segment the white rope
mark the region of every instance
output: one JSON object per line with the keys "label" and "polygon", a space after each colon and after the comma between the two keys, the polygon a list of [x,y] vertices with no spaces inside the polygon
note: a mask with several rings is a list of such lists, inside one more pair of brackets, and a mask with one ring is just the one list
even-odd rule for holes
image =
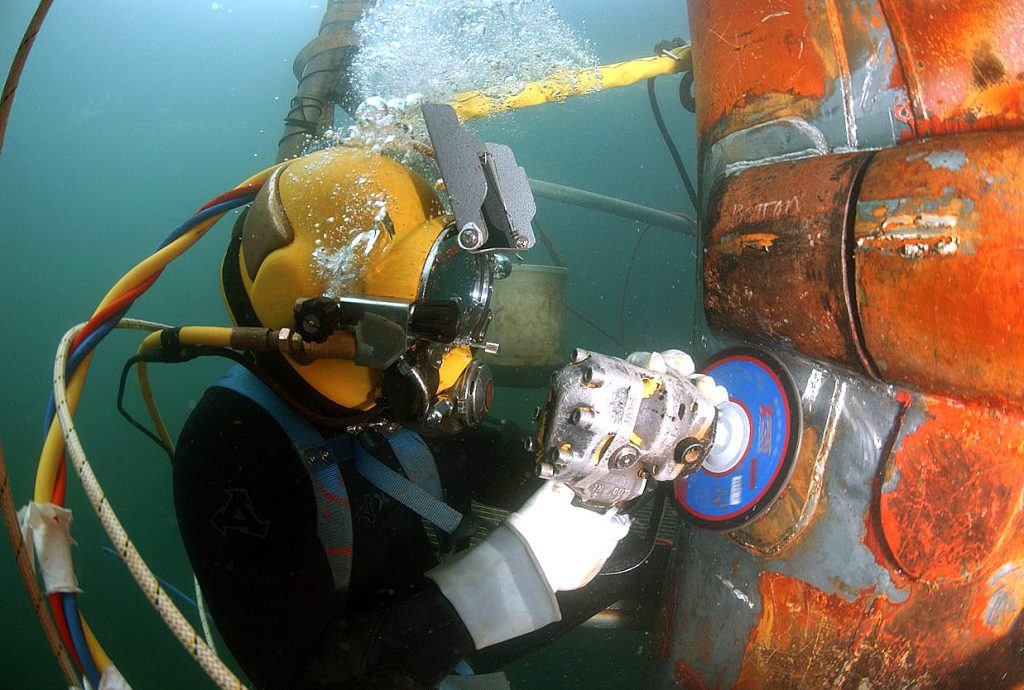
{"label": "white rope", "polygon": [[215,654],[218,654],[210,624],[204,596],[197,578],[193,573],[193,582],[198,612],[205,639],[207,644]]}
{"label": "white rope", "polygon": [[[138,552],[110,505],[89,463],[75,428],[66,395],[65,366],[72,341],[85,324],[79,324],[68,331],[62,338],[54,364],[54,391],[56,411],[63,433],[66,452],[105,531],[141,589],[156,609],[165,623],[212,680],[224,690],[240,690],[245,687],[240,680],[201,639],[160,585]],[[154,331],[169,327],[162,324],[134,319],[122,319],[116,327],[150,331]]]}

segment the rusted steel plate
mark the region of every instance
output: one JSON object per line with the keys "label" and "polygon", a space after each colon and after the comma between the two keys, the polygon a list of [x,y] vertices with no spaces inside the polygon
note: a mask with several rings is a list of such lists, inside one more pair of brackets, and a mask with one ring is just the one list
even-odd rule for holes
{"label": "rusted steel plate", "polygon": [[911,96],[916,136],[920,137],[952,132],[1024,126],[1024,6],[1022,0],[981,0],[941,3],[930,0],[882,0],[882,6],[887,17]]}
{"label": "rusted steel plate", "polygon": [[866,349],[882,378],[923,390],[958,396],[1024,401],[1024,234],[1024,190],[1020,176],[1024,166],[1024,132],[991,132],[942,137],[879,152],[866,170],[858,199],[854,233],[857,303]]}
{"label": "rusted steel plate", "polygon": [[783,358],[802,392],[804,411],[824,458],[824,492],[810,520],[796,537],[770,553],[748,542],[747,535],[714,534],[684,525],[656,643],[659,687],[1009,687],[1024,681],[1019,655],[1024,641],[1024,516],[1021,512],[1024,469],[1024,411],[1017,407],[921,396],[865,381],[842,371],[787,355]]}
{"label": "rusted steel plate", "polygon": [[921,398],[905,415],[903,427],[880,484],[879,504],[881,531],[898,566],[906,575],[933,584],[950,583],[973,578],[981,568],[991,568],[991,559],[1002,565],[1000,547],[1020,510],[1024,471],[1024,425],[1019,411],[998,406],[956,403],[940,398]]}
{"label": "rusted steel plate", "polygon": [[[1020,639],[1003,640],[990,629],[980,633],[974,626],[978,593],[968,583],[929,592],[917,588],[906,602],[896,605],[867,591],[859,592],[852,601],[842,595],[825,593],[798,579],[778,573],[765,572],[760,581],[761,596],[765,606],[743,660],[741,674],[733,687],[860,688],[878,683],[880,687],[948,687],[975,688],[991,683],[993,687],[1009,687],[1021,681],[1023,675],[1011,649]],[[1012,589],[1006,585],[995,597],[1017,602],[1024,591],[1020,563],[1000,575],[1005,580],[1014,579]]]}
{"label": "rusted steel plate", "polygon": [[863,370],[866,362],[858,347],[848,288],[845,228],[853,183],[869,154],[844,154],[753,168],[723,181],[706,222],[704,281],[704,298],[708,321],[714,326],[750,339],[791,344],[798,351]]}
{"label": "rusted steel plate", "polygon": [[716,138],[738,128],[786,115],[807,119],[815,113],[835,79],[837,68],[825,17],[820,8],[810,7],[802,0],[748,3],[743,0],[703,0],[689,3],[691,26],[702,29],[693,35],[698,132],[703,136],[717,124]]}
{"label": "rusted steel plate", "polygon": [[[911,133],[909,98],[882,9],[877,0],[754,0],[690,0],[689,5],[693,53],[698,132],[703,156],[709,160],[711,178],[748,164],[890,145]],[[711,150],[721,141],[721,150]]]}

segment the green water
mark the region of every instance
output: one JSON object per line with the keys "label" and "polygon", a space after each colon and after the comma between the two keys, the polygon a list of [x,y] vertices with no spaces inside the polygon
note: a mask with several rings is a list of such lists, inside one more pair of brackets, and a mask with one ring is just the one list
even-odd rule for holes
{"label": "green water", "polygon": [[[16,98],[0,165],[0,298],[5,329],[0,428],[18,506],[30,499],[55,346],[66,328],[86,318],[105,291],[196,207],[272,162],[287,103],[294,91],[291,59],[316,31],[324,10],[315,2],[256,1],[145,3],[110,0],[82,3],[56,1],[39,35]],[[652,119],[643,84],[496,118],[474,127],[479,138],[510,144],[530,176],[596,191],[665,210],[693,212]],[[117,332],[103,343],[94,360],[77,422],[87,452],[119,516],[154,571],[188,591],[191,574],[174,524],[168,461],[157,448],[122,421],[113,406],[120,365],[136,346],[138,336]],[[81,605],[107,651],[135,688],[213,687],[161,623],[120,563],[101,551],[107,540],[73,477],[67,499],[75,514],[76,568],[82,589]],[[618,334],[623,278],[641,226],[634,222],[538,200],[538,216],[571,272],[567,300],[612,332]],[[695,241],[657,228],[647,233],[638,252],[625,305],[625,344],[637,350],[689,345],[692,337]],[[509,669],[515,687],[614,688],[640,685],[650,640],[643,633],[579,630]],[[563,17],[587,37],[602,64],[647,55],[658,40],[688,33],[682,0],[635,2],[565,0],[553,3]],[[225,223],[170,268],[130,315],[176,324],[225,324],[216,271],[227,233]],[[23,594],[11,557],[0,557],[0,687],[61,687],[61,679]],[[177,430],[221,363],[201,362],[156,368],[153,384],[169,427]],[[658,89],[665,115],[685,159],[694,170],[694,118],[677,107],[675,79],[663,79]],[[6,0],[0,7],[0,65],[7,67],[36,3]],[[500,389],[495,412],[529,426],[528,414],[542,399],[543,391]],[[570,315],[566,317],[566,344],[622,355],[622,348]],[[540,245],[527,260],[549,261]]]}

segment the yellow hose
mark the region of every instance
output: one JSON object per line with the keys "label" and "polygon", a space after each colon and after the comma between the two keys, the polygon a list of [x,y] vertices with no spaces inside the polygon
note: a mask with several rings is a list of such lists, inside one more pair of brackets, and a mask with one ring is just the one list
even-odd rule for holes
{"label": "yellow hose", "polygon": [[478,91],[457,94],[451,104],[460,119],[467,120],[516,109],[552,102],[559,102],[571,97],[590,94],[606,89],[632,84],[658,76],[670,74],[687,69],[690,63],[690,46],[686,45],[669,51],[671,55],[656,56],[572,72],[557,73],[539,81],[527,83],[522,90],[513,95],[494,97]]}
{"label": "yellow hose", "polygon": [[96,638],[85,620],[85,618],[80,613],[79,618],[85,639],[96,666],[101,674],[110,666],[111,662],[110,658],[105,652]]}
{"label": "yellow hose", "polygon": [[[134,267],[111,288],[101,301],[94,313],[98,312],[120,296],[163,268],[197,242],[222,216],[216,216],[199,224],[177,239],[148,257]],[[40,457],[34,490],[35,501],[42,503],[50,501],[64,445],[60,428],[55,418],[51,424]],[[80,398],[91,356],[84,359],[71,378],[68,385],[68,405],[73,415]],[[236,188],[263,182],[281,163],[259,172],[240,183]]]}
{"label": "yellow hose", "polygon": [[146,362],[139,362],[137,369],[137,376],[139,383],[141,395],[146,406],[157,434],[173,455],[174,449],[174,443],[159,411],[153,392],[148,374],[148,366]]}
{"label": "yellow hose", "polygon": [[179,336],[182,344],[187,345],[198,345],[220,347],[231,347],[231,339],[232,329],[227,327],[197,326],[181,327]]}
{"label": "yellow hose", "polygon": [[[139,362],[137,369],[137,374],[141,394],[157,434],[173,454],[174,443],[164,423],[155,399],[148,374],[148,366],[146,362]],[[184,345],[201,345],[221,347],[230,347],[231,328],[223,327],[184,327],[179,330],[179,340]],[[157,349],[161,343],[161,331],[156,331],[146,336],[140,344],[137,351],[140,354]]]}
{"label": "yellow hose", "polygon": [[[38,466],[34,488],[34,501],[38,503],[49,503],[52,499],[52,495],[63,445],[62,431],[55,418],[48,430]],[[93,353],[89,353],[81,362],[77,371],[82,372],[82,376],[73,376],[68,384],[68,403],[71,414],[74,415],[85,383],[84,373],[91,361]],[[52,457],[55,452],[56,457]]]}

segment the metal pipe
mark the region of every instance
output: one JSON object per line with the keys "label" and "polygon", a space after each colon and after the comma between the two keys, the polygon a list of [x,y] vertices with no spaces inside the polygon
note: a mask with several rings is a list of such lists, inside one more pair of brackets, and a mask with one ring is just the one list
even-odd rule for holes
{"label": "metal pipe", "polygon": [[319,135],[333,120],[334,102],[339,99],[343,107],[354,108],[352,86],[346,82],[347,69],[357,48],[358,38],[353,29],[363,12],[374,4],[374,0],[330,0],[318,34],[297,56],[293,65],[293,70],[298,81],[296,96],[292,99],[283,136],[279,142],[277,157],[278,162],[300,155],[311,137]]}
{"label": "metal pipe", "polygon": [[578,206],[638,221],[688,235],[696,235],[697,221],[692,217],[679,213],[671,213],[651,208],[623,200],[541,180],[529,179],[531,189],[537,196],[562,203]]}

